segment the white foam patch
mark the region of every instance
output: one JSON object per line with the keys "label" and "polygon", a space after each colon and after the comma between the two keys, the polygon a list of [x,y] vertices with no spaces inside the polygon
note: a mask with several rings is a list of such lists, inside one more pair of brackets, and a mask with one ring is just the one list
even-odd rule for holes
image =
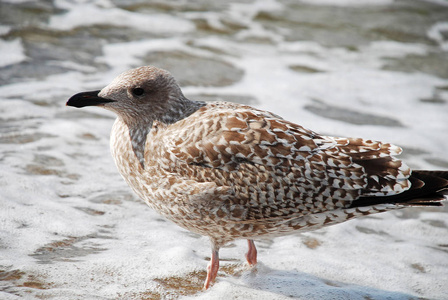
{"label": "white foam patch", "polygon": [[[99,61],[106,63],[110,66],[114,67],[115,70],[125,70],[131,66],[139,64],[141,60],[140,56],[148,52],[155,51],[184,50],[188,48],[181,40],[172,38],[174,39],[158,39],[138,41],[127,43],[119,43],[106,45],[104,48],[104,56],[98,58]],[[117,61],[116,58],[118,55],[122,58]]]}
{"label": "white foam patch", "polygon": [[113,7],[103,8],[90,4],[79,4],[71,7],[67,13],[50,17],[49,27],[58,30],[71,30],[75,28],[96,25],[108,25],[122,27],[130,27],[138,30],[156,33],[182,33],[188,32],[194,29],[193,25],[190,21],[171,16],[164,14],[148,14],[132,12]]}
{"label": "white foam patch", "polygon": [[444,51],[448,51],[448,39],[446,38],[446,34],[448,31],[448,22],[439,22],[435,24],[429,29],[427,34],[429,38],[430,38],[436,41]]}
{"label": "white foam patch", "polygon": [[37,2],[40,0],[2,0],[1,2],[16,4],[25,3],[30,2],[28,3]]}
{"label": "white foam patch", "polygon": [[0,36],[6,35],[7,34],[11,31],[11,27],[9,26],[4,25],[0,25]]}
{"label": "white foam patch", "polygon": [[395,1],[391,0],[300,0],[300,3],[301,2],[314,5],[337,6],[379,6],[392,4]]}
{"label": "white foam patch", "polygon": [[0,40],[0,67],[4,67],[10,65],[19,63],[26,60],[27,57],[26,57],[22,43],[20,39],[16,39],[10,41]]}

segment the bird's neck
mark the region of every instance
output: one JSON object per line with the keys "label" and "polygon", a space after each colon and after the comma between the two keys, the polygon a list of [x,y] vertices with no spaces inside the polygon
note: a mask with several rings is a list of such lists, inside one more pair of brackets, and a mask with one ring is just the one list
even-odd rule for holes
{"label": "bird's neck", "polygon": [[146,126],[141,130],[134,128],[129,128],[127,124],[120,118],[117,118],[112,129],[110,145],[111,147],[111,153],[114,159],[116,165],[119,172],[128,184],[134,191],[138,195],[143,199],[145,199],[144,189],[142,187],[142,177],[145,172],[144,157],[144,151],[147,132],[149,133],[151,128],[150,126]]}
{"label": "bird's neck", "polygon": [[145,157],[144,159],[145,146],[148,133],[151,131],[152,125],[152,121],[151,124],[145,124],[141,126],[135,127],[130,127],[129,130],[129,135],[132,149],[136,157],[139,162],[141,167],[144,168],[145,166]]}
{"label": "bird's neck", "polygon": [[192,101],[182,96],[182,99],[176,99],[168,111],[161,116],[154,116],[143,118],[136,118],[118,117],[117,121],[121,128],[126,128],[126,135],[129,136],[129,140],[132,151],[143,170],[145,166],[145,157],[144,157],[146,141],[148,135],[151,131],[155,123],[163,126],[167,126],[183,119],[189,116],[202,107],[206,105],[204,102]]}
{"label": "bird's neck", "polygon": [[166,112],[165,110],[162,115],[156,117],[156,120],[162,123],[167,125],[172,124],[189,116],[202,107],[206,105],[203,101],[194,101],[187,99],[182,93],[180,96],[172,97],[169,101],[170,105]]}
{"label": "bird's neck", "polygon": [[144,168],[144,151],[147,135],[151,129],[151,124],[144,126],[129,126],[120,116],[115,122],[111,134],[111,150],[117,166],[122,174],[132,170],[136,172],[139,167]]}

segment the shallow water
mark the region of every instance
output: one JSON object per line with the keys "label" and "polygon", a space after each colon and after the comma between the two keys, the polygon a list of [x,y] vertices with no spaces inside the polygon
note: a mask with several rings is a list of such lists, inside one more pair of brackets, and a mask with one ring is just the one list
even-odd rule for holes
{"label": "shallow water", "polygon": [[448,208],[407,209],[368,217],[312,232],[258,242],[260,264],[253,270],[244,265],[245,241],[236,241],[221,251],[222,267],[216,284],[207,292],[200,291],[210,253],[208,239],[188,232],[168,222],[135,197],[118,174],[109,153],[108,139],[114,116],[97,108],[78,110],[64,106],[67,98],[77,92],[101,88],[122,71],[137,66],[151,64],[170,70],[182,86],[186,95],[192,99],[234,101],[266,109],[318,132],[338,136],[356,136],[391,142],[404,148],[403,157],[412,168],[448,170],[448,2],[443,0],[425,1],[353,0],[279,1],[189,1],[81,0],[27,1],[1,0],[0,5],[0,299],[7,299],[416,299],[448,299]]}

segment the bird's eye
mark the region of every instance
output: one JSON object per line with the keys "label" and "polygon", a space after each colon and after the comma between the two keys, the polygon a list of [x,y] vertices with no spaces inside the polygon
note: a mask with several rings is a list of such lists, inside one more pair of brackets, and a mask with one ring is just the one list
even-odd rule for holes
{"label": "bird's eye", "polygon": [[144,89],[140,88],[134,88],[132,91],[133,95],[138,96],[140,96],[144,94]]}

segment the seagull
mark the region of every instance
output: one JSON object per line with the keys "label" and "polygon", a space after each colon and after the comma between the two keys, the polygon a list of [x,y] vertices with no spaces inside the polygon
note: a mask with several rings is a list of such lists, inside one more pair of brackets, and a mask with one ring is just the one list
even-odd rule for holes
{"label": "seagull", "polygon": [[412,170],[402,161],[395,157],[402,152],[401,148],[388,143],[363,139],[325,136],[288,121],[273,113],[245,105],[227,102],[206,103],[187,99],[170,73],[154,66],[143,66],[122,73],[102,90],[78,93],[68,100],[67,105],[75,107],[97,106],[113,112],[118,116],[112,128],[110,144],[112,154],[119,172],[134,192],[152,208],[171,221],[188,230],[210,238],[212,252],[203,289],[208,289],[216,279],[219,267],[219,248],[235,239],[246,239],[248,244],[246,259],[250,266],[257,265],[257,250],[253,240],[282,236],[293,233],[313,230],[367,215],[410,206],[440,206],[448,186],[448,171],[432,171]]}

